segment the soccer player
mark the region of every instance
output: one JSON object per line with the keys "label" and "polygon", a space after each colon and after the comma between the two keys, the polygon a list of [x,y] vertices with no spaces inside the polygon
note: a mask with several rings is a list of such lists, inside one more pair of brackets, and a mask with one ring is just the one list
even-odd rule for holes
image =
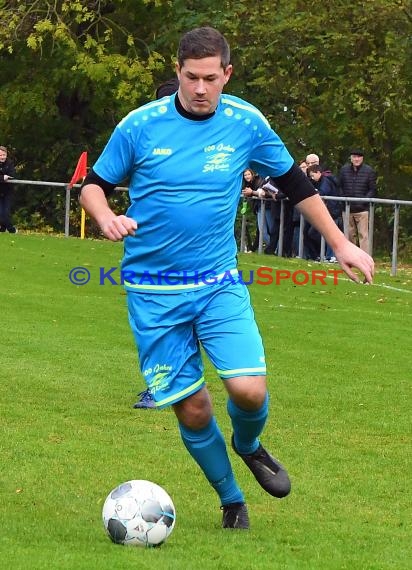
{"label": "soccer player", "polygon": [[[228,42],[218,31],[207,26],[186,32],[180,40],[176,65],[179,88],[177,94],[145,105],[133,111],[120,122],[83,184],[80,200],[83,207],[96,221],[107,238],[114,241],[125,239],[122,269],[127,293],[129,321],[136,340],[142,373],[159,409],[171,405],[177,418],[183,443],[217,493],[223,513],[223,528],[249,529],[248,513],[244,495],[235,478],[224,439],[213,414],[212,404],[204,379],[200,350],[202,346],[222,379],[228,395],[227,408],[233,428],[231,445],[266,492],[278,499],[289,494],[291,486],[287,470],[263,446],[260,440],[268,415],[268,398],[264,349],[251,306],[248,290],[237,276],[234,222],[240,194],[243,170],[250,167],[264,176],[272,176],[276,184],[324,236],[333,249],[342,267],[352,279],[358,280],[353,268],[362,271],[366,282],[372,282],[374,264],[372,258],[347,240],[331,218],[313,186],[294,161],[281,140],[258,109],[242,99],[221,93],[232,75]],[[126,215],[114,215],[105,196],[127,177],[129,181],[130,206]]]}

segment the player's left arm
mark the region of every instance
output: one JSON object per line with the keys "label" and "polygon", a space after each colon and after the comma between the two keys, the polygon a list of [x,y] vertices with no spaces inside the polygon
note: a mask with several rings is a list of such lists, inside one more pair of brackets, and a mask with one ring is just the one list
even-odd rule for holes
{"label": "player's left arm", "polygon": [[353,270],[355,268],[362,272],[364,276],[364,282],[371,283],[373,279],[374,271],[374,261],[368,254],[349,241],[340,230],[330,215],[320,196],[315,195],[305,199],[297,204],[299,210],[309,222],[312,225],[320,232],[333,250],[340,265],[347,275],[354,281],[359,282],[359,278]]}
{"label": "player's left arm", "polygon": [[312,225],[322,234],[333,250],[338,261],[345,272],[352,280],[359,282],[358,276],[353,272],[353,268],[360,270],[364,276],[364,281],[368,283],[372,282],[374,271],[374,262],[370,256],[348,240],[340,230],[330,215],[325,205],[311,183],[297,165],[293,165],[286,173],[274,179],[276,186],[287,194],[290,199],[297,207],[308,221]]}

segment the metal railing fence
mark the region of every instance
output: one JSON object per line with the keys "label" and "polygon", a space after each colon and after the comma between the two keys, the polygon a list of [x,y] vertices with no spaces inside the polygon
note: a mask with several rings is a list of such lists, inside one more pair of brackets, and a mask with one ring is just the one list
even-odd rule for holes
{"label": "metal railing fence", "polygon": [[[330,200],[344,202],[344,209],[342,213],[344,233],[347,238],[349,237],[349,223],[350,205],[352,202],[365,203],[369,203],[369,254],[373,255],[373,242],[375,214],[375,204],[392,205],[394,210],[394,214],[391,257],[391,276],[395,276],[397,272],[398,260],[399,233],[400,221],[400,210],[401,206],[412,206],[412,201],[374,198],[359,198],[328,196],[322,196],[322,199],[326,201]],[[263,253],[263,226],[265,218],[265,212],[266,204],[272,199],[265,199],[253,198],[253,200],[258,200],[262,203],[258,214],[259,238],[258,253]],[[284,199],[280,203],[281,207],[280,212],[279,235],[277,247],[277,254],[282,257],[284,245],[285,211]],[[302,258],[304,254],[304,224],[305,220],[302,214],[300,214],[299,233],[299,241],[298,256]],[[244,213],[242,217],[240,251],[245,251],[246,247],[246,216]],[[321,236],[320,258],[321,262],[325,260],[325,239]]]}
{"label": "metal railing fence", "polygon": [[[412,201],[375,198],[359,198],[328,196],[323,196],[322,199],[326,201],[331,200],[344,202],[343,219],[345,237],[348,237],[349,231],[349,223],[350,203],[354,202],[369,203],[369,253],[373,255],[373,242],[375,211],[375,204],[389,205],[393,206],[394,215],[393,220],[392,250],[391,255],[391,275],[395,276],[397,272],[398,260],[399,231],[400,221],[400,207],[412,206]],[[65,204],[64,231],[65,237],[69,237],[70,231],[70,207],[71,193],[72,189],[65,183],[14,179],[9,181],[10,184],[63,188],[65,189]],[[285,224],[284,203],[282,199],[281,204],[279,234],[277,249],[277,254],[281,256],[283,253],[283,240]],[[263,253],[263,223],[267,199],[256,199],[261,201],[261,206],[259,214],[259,228],[260,226],[258,253]],[[299,236],[299,249],[298,253],[299,257],[303,257],[303,249],[304,245],[303,240],[304,218],[302,214],[300,215]],[[245,251],[246,239],[246,216],[242,215],[241,235],[240,244],[240,251]],[[324,262],[325,250],[325,242],[322,235],[321,240],[320,260]],[[127,191],[128,187],[117,187],[115,191]],[[75,184],[73,188],[79,189],[81,184]]]}

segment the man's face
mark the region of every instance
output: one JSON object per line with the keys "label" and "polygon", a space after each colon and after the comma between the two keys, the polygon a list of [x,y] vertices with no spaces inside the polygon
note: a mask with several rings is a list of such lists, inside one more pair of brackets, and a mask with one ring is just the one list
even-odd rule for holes
{"label": "man's face", "polygon": [[228,65],[225,70],[222,68],[220,56],[213,56],[200,59],[186,59],[182,67],[176,62],[176,69],[179,81],[179,99],[184,109],[189,112],[196,115],[206,115],[214,112],[217,106],[220,95],[232,72],[232,65]]}
{"label": "man's face", "polygon": [[317,155],[313,154],[309,154],[306,158],[306,161],[305,161],[308,167],[314,165],[319,165],[319,158]]}
{"label": "man's face", "polygon": [[7,152],[0,150],[0,162],[5,162],[7,158]]}
{"label": "man's face", "polygon": [[350,159],[354,167],[359,167],[363,162],[364,157],[359,155],[351,155]]}

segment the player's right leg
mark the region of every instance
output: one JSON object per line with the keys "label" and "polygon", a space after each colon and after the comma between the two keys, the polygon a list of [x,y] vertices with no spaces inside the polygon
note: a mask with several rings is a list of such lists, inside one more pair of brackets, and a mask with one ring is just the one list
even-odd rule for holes
{"label": "player's right leg", "polygon": [[262,488],[271,495],[280,498],[290,494],[291,484],[287,471],[277,460],[264,449],[260,442],[260,437],[264,429],[268,415],[268,397],[266,383],[266,369],[263,344],[253,313],[247,288],[240,283],[217,287],[209,293],[205,291],[204,296],[208,295],[207,308],[199,317],[196,323],[198,335],[206,352],[223,380],[229,396],[227,408],[233,427],[232,447],[247,465]]}
{"label": "player's right leg", "polygon": [[173,408],[179,422],[180,431],[183,442],[190,454],[201,468],[207,479],[219,496],[223,513],[223,527],[245,529],[249,528],[248,514],[243,495],[235,480],[223,436],[212,413],[212,407],[210,397],[205,386],[196,393],[181,401],[174,404]]}

